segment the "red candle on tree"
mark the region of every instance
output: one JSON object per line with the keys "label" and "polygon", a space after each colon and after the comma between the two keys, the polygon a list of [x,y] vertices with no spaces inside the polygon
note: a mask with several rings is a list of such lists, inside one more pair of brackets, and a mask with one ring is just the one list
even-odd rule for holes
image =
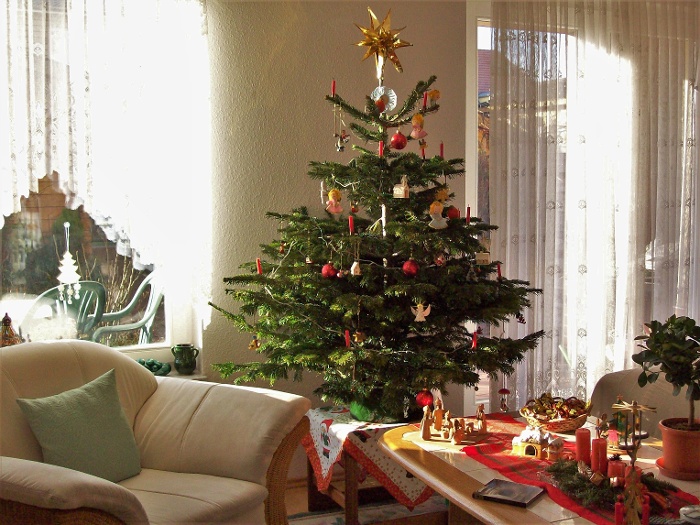
{"label": "red candle on tree", "polygon": [[467,206],[466,216],[466,220],[467,224],[469,224],[471,219],[470,208],[470,206]]}
{"label": "red candle on tree", "polygon": [[332,97],[333,96],[335,96],[336,92],[336,82],[334,78],[332,81],[331,90]]}
{"label": "red candle on tree", "polygon": [[423,110],[425,110],[427,106],[428,93],[426,91],[423,96]]}
{"label": "red candle on tree", "polygon": [[344,336],[345,334],[345,344],[348,349],[351,345],[350,332],[349,330],[345,330]]}
{"label": "red candle on tree", "polygon": [[443,159],[444,157],[444,145],[442,141],[440,144],[440,155]]}
{"label": "red candle on tree", "polygon": [[591,437],[590,430],[586,428],[578,428],[575,433],[575,437],[576,441],[575,446],[575,453],[576,461],[584,461],[587,465],[591,465]]}
{"label": "red candle on tree", "polygon": [[478,340],[478,336],[477,331],[474,331],[472,335],[472,349],[476,349],[477,348]]}
{"label": "red candle on tree", "polygon": [[498,279],[501,279],[502,277],[501,268],[501,264],[499,263],[497,263],[497,275]]}
{"label": "red candle on tree", "polygon": [[260,257],[256,259],[257,273],[260,275],[264,274],[263,273],[261,261]]}
{"label": "red candle on tree", "polygon": [[384,149],[384,143],[385,142],[381,141],[379,143],[379,157],[383,157]]}
{"label": "red candle on tree", "polygon": [[354,221],[354,217],[351,215],[348,217],[349,229],[351,235],[355,233]]}

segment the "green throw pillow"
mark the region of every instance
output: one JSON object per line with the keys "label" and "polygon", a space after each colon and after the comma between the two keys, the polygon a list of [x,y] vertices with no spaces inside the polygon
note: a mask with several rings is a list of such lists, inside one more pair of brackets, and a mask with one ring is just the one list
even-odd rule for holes
{"label": "green throw pillow", "polygon": [[38,399],[16,399],[42,449],[45,462],[90,474],[115,482],[134,476],[141,470],[139,453],[132,430],[120,404],[116,384],[115,371],[113,369],[81,387],[52,396]]}

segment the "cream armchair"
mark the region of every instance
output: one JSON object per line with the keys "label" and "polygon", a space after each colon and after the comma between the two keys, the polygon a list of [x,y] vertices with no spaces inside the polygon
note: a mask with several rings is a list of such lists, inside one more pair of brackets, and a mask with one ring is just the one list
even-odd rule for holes
{"label": "cream armchair", "polygon": [[[304,416],[311,403],[305,398],[273,390],[235,386],[167,377],[155,377],[146,369],[124,354],[94,342],[66,340],[28,343],[0,349],[0,514],[2,523],[147,523],[155,524],[198,523],[287,524],[284,499],[288,466],[301,438],[308,430],[308,419]],[[115,370],[118,399],[133,433],[140,458],[140,473],[116,483],[90,474],[43,462],[43,449],[16,400],[43,398],[83,386],[111,369]]]}

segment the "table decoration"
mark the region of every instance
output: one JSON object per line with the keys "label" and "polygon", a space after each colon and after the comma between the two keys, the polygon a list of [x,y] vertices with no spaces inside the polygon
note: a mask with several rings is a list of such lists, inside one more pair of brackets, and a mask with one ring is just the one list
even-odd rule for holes
{"label": "table decoration", "polygon": [[586,422],[591,410],[590,402],[586,402],[575,397],[565,398],[554,396],[549,393],[544,393],[539,398],[530,400],[520,409],[520,413],[530,425],[537,425],[544,426],[548,431],[561,433],[572,432],[583,426]]}
{"label": "table decoration", "polygon": [[[606,477],[599,473],[604,480],[598,486],[590,481],[594,473],[584,463],[583,474],[579,469],[579,463],[575,461],[575,441],[565,441],[562,459],[552,462],[531,457],[521,457],[512,453],[512,439],[526,427],[508,415],[490,414],[491,432],[487,439],[478,444],[467,446],[462,449],[469,457],[498,472],[512,481],[544,487],[550,498],[558,504],[597,524],[608,524],[615,523],[614,505],[618,495],[623,494],[624,485],[613,486]],[[642,474],[638,479],[645,487],[643,491],[650,495],[650,510],[656,519],[677,519],[680,507],[700,503],[696,497],[681,491],[672,485],[656,478],[650,474]],[[665,507],[661,506],[662,501],[666,503]],[[625,468],[630,466],[624,461]]]}

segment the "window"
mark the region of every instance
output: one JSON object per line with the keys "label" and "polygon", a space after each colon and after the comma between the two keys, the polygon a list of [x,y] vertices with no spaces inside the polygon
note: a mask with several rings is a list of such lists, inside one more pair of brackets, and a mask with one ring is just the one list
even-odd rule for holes
{"label": "window", "polygon": [[[39,180],[39,190],[23,200],[22,210],[8,217],[0,234],[0,310],[11,317],[14,326],[26,340],[34,340],[65,337],[91,338],[92,333],[64,332],[62,324],[47,318],[47,308],[35,309],[31,320],[25,317],[42,293],[59,285],[59,272],[65,265],[64,255],[67,249],[75,262],[75,280],[98,282],[106,288],[106,299],[103,308],[108,315],[97,326],[111,326],[98,341],[114,347],[165,342],[164,302],[161,298],[155,305],[150,297],[151,288],[146,286],[139,298],[134,296],[153,268],[135,268],[131,258],[118,253],[116,244],[108,239],[103,231],[81,207],[71,210],[65,207],[65,196],[55,190],[50,177]],[[128,330],[116,329],[118,325],[142,323],[140,327]],[[132,307],[121,316],[113,315],[128,306]]]}
{"label": "window", "polygon": [[[112,295],[117,288],[127,296],[146,274],[136,272],[128,294],[125,287],[109,285],[109,279],[131,279],[131,269],[155,269],[162,281],[165,298],[154,326],[160,326],[157,340],[163,349],[175,342],[201,343],[201,329],[209,314],[206,306],[210,288],[210,219],[209,76],[204,9],[200,1],[117,0],[105,3],[93,2],[73,3],[34,1],[8,12],[8,21],[0,26],[0,40],[9,43],[0,50],[0,108],[8,108],[8,118],[0,118],[0,228],[2,232],[2,291],[37,292],[51,283],[27,276],[38,263],[54,269],[65,249],[60,230],[63,222],[74,221],[71,236],[81,278],[97,276],[108,284],[108,309],[126,301]],[[46,187],[51,187],[61,212],[43,214]],[[195,239],[199,249],[191,253],[186,248]],[[31,206],[40,200],[41,219]],[[110,261],[120,270],[106,271]],[[50,254],[36,258],[38,248]],[[122,335],[109,334],[113,343]],[[82,246],[86,233],[90,242]]]}

